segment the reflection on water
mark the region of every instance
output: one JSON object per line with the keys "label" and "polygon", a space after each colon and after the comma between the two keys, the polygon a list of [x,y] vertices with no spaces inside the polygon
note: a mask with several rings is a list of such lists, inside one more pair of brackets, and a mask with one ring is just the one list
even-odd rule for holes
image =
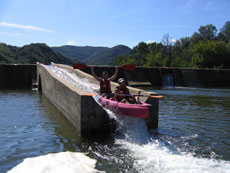
{"label": "reflection on water", "polygon": [[75,130],[70,124],[46,99],[46,98],[39,93],[35,91],[22,91],[0,91],[0,103],[1,107],[0,112],[0,156],[0,172],[4,172],[8,170],[16,165],[21,162],[28,157],[33,157],[53,152],[68,151],[79,151],[78,146],[80,139]]}

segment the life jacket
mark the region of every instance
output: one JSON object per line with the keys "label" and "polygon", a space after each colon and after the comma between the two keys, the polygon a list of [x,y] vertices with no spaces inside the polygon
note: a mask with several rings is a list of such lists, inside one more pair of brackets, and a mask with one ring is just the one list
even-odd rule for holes
{"label": "life jacket", "polygon": [[116,98],[118,102],[123,101],[121,100],[126,99],[129,97],[120,95],[119,94],[130,94],[128,88],[126,86],[124,87],[117,86],[116,89],[118,92],[118,94],[117,98]]}
{"label": "life jacket", "polygon": [[100,79],[100,93],[111,93],[112,92],[111,89],[110,81],[106,79],[102,79],[101,81]]}

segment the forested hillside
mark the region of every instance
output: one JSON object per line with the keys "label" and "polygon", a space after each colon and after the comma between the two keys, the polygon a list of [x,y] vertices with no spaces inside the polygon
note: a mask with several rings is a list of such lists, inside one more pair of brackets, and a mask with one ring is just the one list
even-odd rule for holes
{"label": "forested hillside", "polygon": [[52,49],[45,44],[37,43],[39,44],[34,44],[26,45],[22,47],[19,47],[7,45],[3,43],[0,43],[0,64],[6,64],[4,63],[15,64],[36,64],[36,62],[45,63],[43,64],[48,64],[51,62],[66,64],[72,64],[78,61],[74,61],[66,57],[65,57],[59,53],[54,52]]}
{"label": "forested hillside", "polygon": [[118,56],[126,54],[129,54],[131,50],[129,47],[122,45],[118,45],[116,46],[111,48],[105,47],[97,47],[87,46],[83,47],[79,46],[66,46],[56,47],[52,47],[53,50],[62,54],[63,55],[72,59],[76,59],[84,63],[89,64],[95,64],[93,65],[99,64],[104,65],[109,64]]}
{"label": "forested hillside", "polygon": [[218,33],[216,26],[210,24],[205,26],[201,26],[196,33],[195,31],[191,37],[185,37],[180,39],[175,42],[171,42],[169,34],[165,34],[161,43],[152,43],[148,44],[144,42],[141,42],[132,49],[123,45],[119,45],[111,48],[103,47],[95,47],[87,46],[83,47],[71,46],[53,47],[52,49],[45,44],[32,44],[21,47],[10,46],[0,42],[0,63],[27,64],[34,64],[37,62],[48,64],[51,62],[66,64],[73,64],[79,61],[84,63],[97,65],[98,64],[104,65],[109,64],[115,65],[132,64],[149,67],[179,67],[202,68],[207,68],[230,69],[230,23],[228,20]]}
{"label": "forested hillside", "polygon": [[170,38],[169,34],[165,34],[163,38],[161,43],[154,43],[148,44],[141,42],[136,46],[134,47],[129,55],[122,55],[117,57],[111,64],[114,65],[133,64],[141,66],[152,67],[180,67],[203,68],[209,68],[230,69],[230,23],[228,20],[218,33],[215,26],[211,24],[204,26],[200,26],[197,33],[195,31],[191,37],[185,37],[178,40],[174,43],[170,42]]}
{"label": "forested hillside", "polygon": [[106,50],[107,49],[109,48],[105,47],[100,47],[84,46],[76,46],[64,45],[66,46],[55,47],[51,47],[53,51],[61,53],[63,55],[72,59],[76,59],[80,61],[81,61],[86,58],[90,56],[95,53]]}

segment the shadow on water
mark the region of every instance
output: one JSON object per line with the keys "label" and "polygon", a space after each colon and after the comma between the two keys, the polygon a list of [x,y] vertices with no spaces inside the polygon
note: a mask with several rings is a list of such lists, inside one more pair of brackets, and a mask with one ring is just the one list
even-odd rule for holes
{"label": "shadow on water", "polygon": [[56,108],[42,95],[40,97],[40,105],[43,107],[44,115],[50,121],[45,122],[42,126],[42,128],[46,129],[47,131],[52,130],[56,137],[56,141],[52,141],[58,146],[62,148],[60,148],[61,150],[59,151],[70,151],[74,152],[76,151],[80,151],[80,149],[79,147],[83,140],[79,135],[76,130],[72,125]]}

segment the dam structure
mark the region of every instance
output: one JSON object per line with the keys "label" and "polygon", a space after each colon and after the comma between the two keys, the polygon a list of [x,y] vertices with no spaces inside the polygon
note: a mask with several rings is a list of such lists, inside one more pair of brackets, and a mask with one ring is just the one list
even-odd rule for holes
{"label": "dam structure", "polygon": [[[139,66],[135,68],[135,71],[120,70],[118,76],[125,78],[129,86],[140,88],[145,88],[152,87],[156,88],[173,87],[182,87],[205,88],[230,88],[230,69],[206,69],[184,68],[162,67],[139,67]],[[94,70],[100,74],[105,69],[111,73],[115,67],[103,66],[98,66]],[[89,67],[81,70],[89,74],[91,73]]]}
{"label": "dam structure", "polygon": [[[92,96],[86,96],[85,93],[96,93],[96,91],[99,87],[99,83],[91,75],[90,68],[79,70],[74,69],[70,66],[66,65],[52,63],[51,65],[44,65],[39,63],[37,64],[29,64],[25,65],[11,64],[0,64],[0,90],[19,89],[32,89],[36,86],[45,96],[72,124],[77,130],[79,134],[86,135],[94,134],[109,133],[116,128],[116,123],[107,111],[102,108]],[[143,93],[147,91],[138,88],[155,87],[172,87],[176,86],[183,87],[208,87],[215,88],[230,87],[230,70],[208,69],[197,69],[175,68],[158,68],[136,67],[135,71],[124,70],[120,68],[118,74],[116,81],[121,77],[125,78],[129,87],[131,94],[138,94],[139,90]],[[159,99],[153,98],[141,97],[141,101],[151,104],[150,114],[149,118],[145,119],[146,124],[149,129],[154,129],[158,128],[158,119]],[[97,66],[95,69],[95,73],[99,75],[101,74],[103,70],[107,70],[111,76],[114,72],[114,67],[108,66]],[[118,84],[112,81],[111,86],[113,91]]]}
{"label": "dam structure", "polygon": [[[98,81],[94,79],[94,77],[86,73],[76,69],[73,69],[71,66],[60,64],[51,63],[51,65],[44,65],[37,62],[37,72],[38,90],[41,90],[44,95],[71,123],[77,130],[80,135],[86,136],[90,136],[96,134],[108,134],[116,129],[116,124],[114,118],[109,115],[108,111],[102,108],[97,102],[95,98],[91,96],[87,96],[87,93],[95,93],[99,86]],[[145,102],[151,104],[150,113],[149,117],[144,120],[146,124],[149,129],[156,129],[158,126],[158,116],[159,98],[141,97],[140,100]],[[146,91],[132,87],[128,87],[131,94],[138,94],[139,91],[147,93]],[[111,87],[113,91],[118,84],[114,82],[111,82]],[[151,94],[157,94],[152,92],[151,92]]]}
{"label": "dam structure", "polygon": [[33,86],[37,85],[37,77],[36,64],[25,64],[21,65],[17,64],[0,64],[0,90],[5,90],[24,89],[31,89]]}

